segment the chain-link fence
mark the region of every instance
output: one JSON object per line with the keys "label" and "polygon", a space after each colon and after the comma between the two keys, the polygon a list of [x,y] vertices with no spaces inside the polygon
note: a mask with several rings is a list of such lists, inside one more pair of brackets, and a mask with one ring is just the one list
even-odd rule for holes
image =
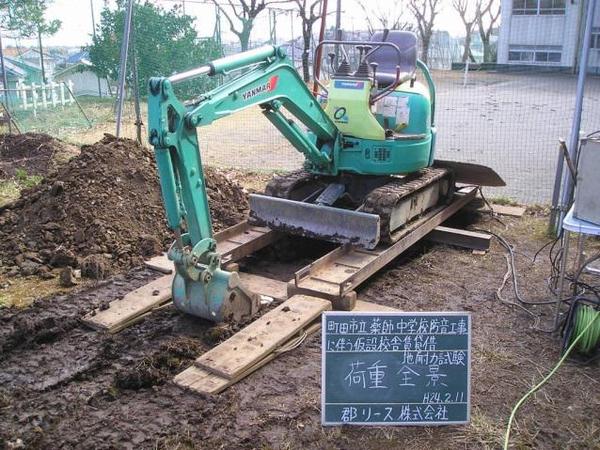
{"label": "chain-link fence", "polygon": [[[432,48],[433,62],[433,76],[437,90],[436,108],[437,154],[438,158],[483,164],[494,168],[507,182],[506,188],[494,188],[487,194],[493,197],[505,197],[529,204],[550,202],[559,148],[558,139],[568,137],[574,108],[577,77],[573,70],[541,64],[501,65],[474,64],[468,67],[454,65],[455,70],[442,70],[435,67],[451,67],[450,60],[441,62],[441,57],[460,58],[455,42],[450,49]],[[198,130],[204,164],[258,171],[291,170],[301,166],[303,158],[278,132],[256,107],[226,117]],[[115,132],[115,96],[96,97],[75,95],[79,103],[50,105],[46,111],[36,115],[13,102],[14,115],[24,131],[44,132],[77,144],[93,143],[105,134]],[[600,77],[589,75],[585,91],[582,132],[591,132],[600,128]],[[136,138],[136,116],[130,88],[123,116],[122,136]],[[177,71],[198,66],[205,60],[178,61]],[[132,55],[148,54],[143,48],[149,44],[137,37]],[[295,63],[299,68],[302,49],[296,41],[283,44],[294,45]],[[221,45],[218,54],[229,54],[240,50],[234,45]],[[141,93],[141,121],[146,124],[145,88]],[[592,47],[593,61],[600,61],[600,49]],[[192,89],[187,95],[200,94],[211,86],[199,86],[197,92]],[[545,55],[546,61],[553,58],[549,49]],[[143,124],[142,136],[144,140],[148,133]],[[113,81],[109,90],[114,95],[115,89]],[[150,57],[143,64],[155,64]],[[141,79],[139,85],[143,87],[148,80]],[[213,43],[208,54],[214,57]],[[598,37],[594,36],[596,47],[600,46]],[[263,43],[252,42],[253,47]]]}

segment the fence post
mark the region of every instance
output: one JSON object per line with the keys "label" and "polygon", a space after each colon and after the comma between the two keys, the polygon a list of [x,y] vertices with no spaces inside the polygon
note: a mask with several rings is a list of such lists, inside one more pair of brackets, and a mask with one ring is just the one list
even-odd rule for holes
{"label": "fence post", "polygon": [[60,98],[60,102],[64,110],[65,100],[64,82],[62,82],[61,81],[59,90]]}
{"label": "fence post", "polygon": [[47,101],[47,96],[46,85],[44,82],[41,84],[41,88],[42,104],[44,109],[47,109],[48,106]]}
{"label": "fence post", "polygon": [[72,104],[75,102],[74,93],[74,84],[72,80],[68,80],[67,83],[70,95],[69,99],[69,103]]}
{"label": "fence post", "polygon": [[57,86],[55,82],[53,80],[50,84],[51,94],[51,98],[52,106],[55,107],[56,107],[57,103],[57,99],[56,88]]}
{"label": "fence post", "polygon": [[34,117],[38,117],[37,116],[38,94],[37,93],[36,85],[33,81],[31,85],[32,94],[32,98],[33,114]]}
{"label": "fence post", "polygon": [[20,83],[21,97],[23,108],[25,110],[27,110],[29,105],[28,103],[27,86],[25,83]]}

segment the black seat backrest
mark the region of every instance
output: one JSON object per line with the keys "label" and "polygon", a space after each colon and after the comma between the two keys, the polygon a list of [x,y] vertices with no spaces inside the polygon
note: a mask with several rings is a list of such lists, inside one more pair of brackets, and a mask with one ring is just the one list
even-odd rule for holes
{"label": "black seat backrest", "polygon": [[[401,78],[405,79],[413,75],[416,69],[417,53],[418,40],[416,36],[413,32],[396,30],[390,31],[385,41],[395,44],[400,49],[401,55],[400,62]],[[394,83],[396,76],[396,67],[398,64],[398,60],[396,51],[390,47],[384,46],[372,53],[368,59],[370,63],[374,62],[378,63],[377,72],[376,74],[379,88],[384,88]],[[371,41],[382,41],[384,32],[375,32],[371,38]]]}

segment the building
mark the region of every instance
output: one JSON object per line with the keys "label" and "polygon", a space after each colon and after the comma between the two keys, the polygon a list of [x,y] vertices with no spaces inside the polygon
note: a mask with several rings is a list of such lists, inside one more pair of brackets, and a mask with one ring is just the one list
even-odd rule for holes
{"label": "building", "polygon": [[66,82],[70,80],[73,82],[73,92],[75,96],[87,95],[94,96],[107,96],[111,95],[110,85],[107,79],[98,77],[92,69],[92,64],[89,60],[89,53],[82,51],[68,57],[65,61],[66,67],[54,73],[53,79],[57,82]]}
{"label": "building", "polygon": [[[502,17],[498,45],[498,63],[519,66],[531,66],[573,69],[577,64],[585,20],[587,0],[501,0]],[[600,7],[596,7],[593,27],[592,47],[590,52],[589,71],[600,74]]]}

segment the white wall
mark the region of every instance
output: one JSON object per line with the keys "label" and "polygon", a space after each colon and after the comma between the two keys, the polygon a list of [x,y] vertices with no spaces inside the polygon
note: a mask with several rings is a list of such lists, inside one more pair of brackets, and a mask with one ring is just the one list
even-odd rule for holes
{"label": "white wall", "polygon": [[[96,75],[91,71],[87,70],[82,72],[75,72],[75,71],[56,77],[55,81],[60,82],[71,80],[74,85],[73,89],[76,96],[85,95],[98,96],[98,80]],[[100,82],[102,96],[108,96],[110,93],[107,81],[106,79],[101,79]]]}
{"label": "white wall", "polygon": [[566,1],[565,15],[512,15],[512,0],[502,0],[502,19],[498,47],[498,64],[508,64],[509,45],[516,45],[562,46],[562,53],[561,66],[573,66],[575,59],[575,51],[578,41],[578,29],[581,4],[583,0],[575,0],[572,4],[571,0]]}

